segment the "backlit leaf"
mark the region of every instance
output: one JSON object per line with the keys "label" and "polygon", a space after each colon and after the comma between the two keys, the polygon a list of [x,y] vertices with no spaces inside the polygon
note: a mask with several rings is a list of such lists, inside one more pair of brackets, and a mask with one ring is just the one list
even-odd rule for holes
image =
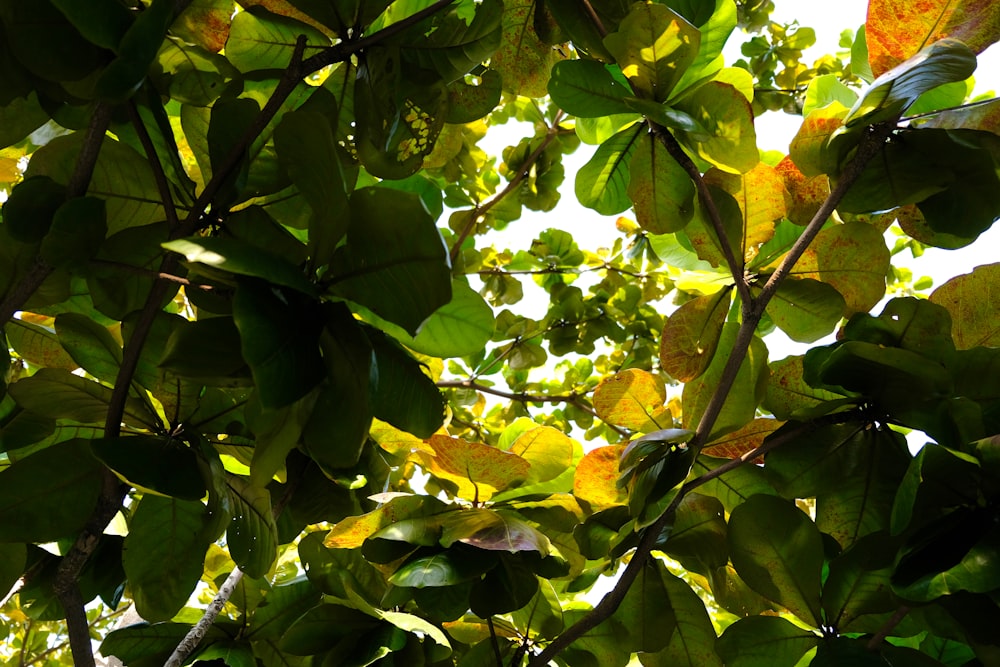
{"label": "backlit leaf", "polygon": [[698,134],[690,134],[678,131],[678,139],[701,158],[720,169],[730,173],[746,173],[759,163],[756,135],[750,103],[736,88],[729,84],[713,81],[701,87],[678,104],[678,108],[692,116],[708,134],[707,139]]}
{"label": "backlit leaf", "polygon": [[529,477],[530,463],[522,457],[490,446],[441,435],[434,435],[427,441],[435,454],[422,457],[429,471],[457,485],[459,496],[471,500],[477,498],[481,501],[486,500],[496,492],[521,483]]}
{"label": "backlit leaf", "polygon": [[666,427],[670,422],[669,414],[664,407],[666,393],[662,380],[649,372],[638,369],[629,369],[605,379],[600,383],[594,393],[593,401],[595,410],[600,418],[610,423],[638,431]]}
{"label": "backlit leaf", "polygon": [[590,160],[577,173],[575,184],[576,195],[581,204],[604,215],[612,215],[623,212],[631,206],[631,201],[626,193],[630,176],[629,168],[632,156],[639,143],[641,124],[625,128],[601,144]]}
{"label": "backlit leaf", "polygon": [[639,659],[643,667],[722,667],[723,663],[715,649],[717,639],[714,627],[702,599],[681,579],[669,574],[663,576],[663,581],[676,621],[676,625],[665,648],[654,654],[640,654]]}
{"label": "backlit leaf", "polygon": [[650,134],[643,134],[639,140],[639,144],[632,155],[629,171],[630,175],[627,192],[633,203],[638,224],[651,234],[663,234],[673,232],[683,228],[694,213],[694,185],[687,173],[666,151],[662,144]]}
{"label": "backlit leaf", "polygon": [[1000,264],[990,264],[977,267],[970,273],[959,275],[944,283],[931,294],[931,301],[947,308],[952,320],[952,333],[957,349],[967,349],[979,346],[1000,347],[1000,324],[993,315],[1000,306],[1000,293],[993,289],[1000,277]]}
{"label": "backlit leaf", "polygon": [[625,489],[617,485],[619,474],[619,460],[625,445],[609,445],[596,448],[587,453],[576,466],[572,493],[579,499],[589,504],[596,510],[625,503],[627,496]]}
{"label": "backlit leaf", "polygon": [[545,482],[562,474],[572,465],[574,448],[572,440],[559,430],[548,426],[538,426],[523,433],[513,442],[508,451],[519,456],[528,461],[531,467],[526,483]]}
{"label": "backlit leaf", "polygon": [[534,28],[534,12],[536,0],[507,0],[504,7],[500,47],[491,58],[491,67],[501,74],[505,91],[529,97],[542,97],[546,95],[549,73],[555,63],[560,59],[558,52],[540,40]]}
{"label": "backlit leaf", "polygon": [[641,3],[633,5],[629,13],[618,27],[618,31],[610,34],[604,39],[604,43],[635,90],[660,102],[666,101],[674,87],[697,56],[701,37],[700,32],[681,16],[665,5]]}
{"label": "backlit leaf", "polygon": [[724,631],[717,644],[718,653],[729,667],[795,667],[807,650],[816,646],[820,640],[816,635],[800,628],[783,618],[770,616],[752,616],[738,620]]}
{"label": "backlit leaf", "polygon": [[595,61],[578,59],[558,62],[552,69],[552,74],[548,86],[549,95],[563,110],[572,115],[583,118],[599,117],[617,113],[627,113],[630,109],[622,100],[632,93],[626,85],[616,79],[607,66]]}
{"label": "backlit leaf", "polygon": [[815,407],[823,402],[840,398],[838,394],[822,389],[816,389],[807,384],[803,378],[802,356],[795,355],[770,363],[770,376],[764,400],[762,405],[779,419],[788,419],[799,411]]}
{"label": "backlit leaf", "polygon": [[146,619],[153,621],[168,620],[181,609],[194,589],[202,574],[204,557],[209,542],[203,531],[207,517],[207,509],[199,502],[147,495],[142,498],[131,520],[129,533],[125,540],[123,554],[123,563],[137,611]]}
{"label": "backlit leaf", "polygon": [[330,46],[330,40],[319,31],[295,20],[260,10],[238,12],[233,19],[225,49],[227,59],[242,72],[261,69],[282,69],[288,66],[299,35],[304,35],[306,39],[305,57],[313,56],[318,48]]}
{"label": "backlit leaf", "polygon": [[492,551],[505,551],[513,553],[524,551],[533,551],[547,556],[549,549],[549,541],[544,535],[511,512],[481,508],[474,508],[446,514],[441,520],[441,529],[440,544],[446,548],[458,541],[477,548]]}
{"label": "backlit leaf", "polygon": [[988,0],[953,2],[949,0],[935,0],[917,5],[901,0],[873,0],[869,5],[865,30],[871,68],[875,75],[879,75],[916,53],[928,44],[946,37],[962,40],[977,54],[1000,38],[1000,7]]}
{"label": "backlit leaf", "polygon": [[135,435],[126,437],[94,439],[90,442],[94,455],[117,474],[133,485],[164,495],[186,500],[200,500],[205,494],[207,489],[201,475],[195,451],[181,442],[158,436]]}
{"label": "backlit leaf", "polygon": [[881,234],[872,226],[857,221],[840,225],[834,225],[820,232],[792,270],[792,275],[801,278],[809,278],[831,284],[844,298],[848,313],[869,311],[881,299],[885,291],[885,278],[889,263],[889,253]]}
{"label": "backlit leaf", "polygon": [[228,476],[226,481],[232,506],[232,518],[227,529],[226,540],[232,558],[247,575],[254,578],[266,575],[277,556],[277,530],[273,516],[270,495],[266,489],[254,486],[245,478],[237,476]]}
{"label": "backlit leaf", "polygon": [[767,311],[775,325],[787,334],[792,340],[805,343],[813,342],[831,333],[844,314],[846,305],[843,297],[831,285],[814,280],[790,278],[782,282],[774,296],[767,306]]}
{"label": "backlit leaf", "polygon": [[724,289],[714,294],[698,297],[684,304],[671,315],[664,326],[660,344],[660,362],[663,370],[681,382],[688,382],[703,373],[713,359],[730,305],[730,291]]}
{"label": "backlit leaf", "polygon": [[800,618],[817,626],[821,623],[820,593],[823,552],[821,536],[812,520],[791,502],[768,495],[755,495],[731,512],[729,524],[729,536],[732,561],[743,580],[761,595],[786,607]]}

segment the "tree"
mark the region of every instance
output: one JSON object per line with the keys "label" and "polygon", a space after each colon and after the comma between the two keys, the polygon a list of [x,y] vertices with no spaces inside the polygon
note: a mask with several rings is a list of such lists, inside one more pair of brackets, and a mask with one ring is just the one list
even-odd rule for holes
{"label": "tree", "polygon": [[[969,245],[1000,216],[1000,102],[966,99],[977,54],[1000,37],[1000,6],[987,0],[932,0],[918,11],[902,0],[871,0],[865,28],[811,68],[799,61],[812,31],[769,22],[770,3],[582,0],[282,0],[169,2],[3,0],[0,48],[0,176],[10,184],[0,227],[0,316],[6,348],[0,422],[0,590],[9,591],[0,613],[19,664],[94,664],[92,644],[130,665],[621,665],[1000,665],[1000,607],[1000,337],[996,323],[998,264],[980,267],[921,296],[894,272],[882,232],[898,223],[902,249]],[[579,202],[618,221],[622,237],[612,249],[586,250],[557,222],[524,249],[493,248],[482,239],[529,211],[550,212],[566,187],[562,159],[584,141],[597,147],[574,181]],[[760,154],[752,119],[769,108],[803,115],[787,156]],[[479,142],[510,118],[535,128],[494,163]],[[765,336],[776,329],[809,344],[837,330],[837,341],[782,360],[769,359]],[[750,30],[743,61],[724,68],[721,49],[737,26]],[[593,608],[585,594],[610,573],[617,583]],[[525,289],[545,293],[539,312],[518,315]],[[913,454],[903,434],[912,429],[930,441]],[[129,605],[143,622],[113,626]],[[897,294],[876,315],[888,277]]]}

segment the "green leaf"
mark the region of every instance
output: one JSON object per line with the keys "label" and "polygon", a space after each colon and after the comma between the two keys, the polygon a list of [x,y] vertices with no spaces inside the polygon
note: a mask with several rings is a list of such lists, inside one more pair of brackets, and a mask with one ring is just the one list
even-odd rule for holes
{"label": "green leaf", "polygon": [[819,637],[794,625],[783,618],[771,616],[752,616],[738,620],[727,628],[719,639],[717,645],[718,653],[728,667],[795,667],[806,652],[820,643]]}
{"label": "green leaf", "polygon": [[504,4],[498,0],[487,0],[475,5],[475,12],[471,22],[456,5],[448,8],[408,30],[402,40],[401,51],[404,59],[424,69],[436,72],[446,84],[455,82],[493,55],[501,45],[501,22],[504,15]]}
{"label": "green leaf", "polygon": [[66,195],[66,187],[49,177],[43,175],[26,178],[14,187],[2,208],[3,218],[7,232],[12,239],[25,243],[37,243],[43,239],[52,225],[55,214],[65,201]]}
{"label": "green leaf", "polygon": [[321,654],[335,648],[344,638],[355,637],[380,626],[378,619],[355,609],[335,604],[321,604],[309,610],[295,621],[280,638],[280,646],[283,652],[295,656],[307,656]]}
{"label": "green leaf", "polygon": [[49,447],[19,461],[0,472],[0,542],[51,542],[75,535],[83,526],[93,510],[101,488],[100,475],[101,465],[91,454],[85,440],[70,440]]}
{"label": "green leaf", "polygon": [[730,290],[724,289],[710,295],[700,296],[687,302],[671,314],[662,331],[659,354],[661,368],[680,382],[688,382],[700,376],[708,367],[714,357],[730,306]]}
{"label": "green leaf", "polygon": [[[191,263],[233,274],[254,277],[297,290],[304,294],[311,295],[315,294],[315,288],[299,268],[295,266],[282,257],[240,240],[215,237],[190,237],[192,238],[172,240],[162,244],[164,248],[182,255]],[[217,271],[209,275],[218,276]]]}
{"label": "green leaf", "polygon": [[951,334],[958,349],[967,349],[979,346],[1000,347],[1000,325],[992,315],[1000,305],[1000,295],[990,288],[1000,279],[1000,264],[990,264],[976,267],[971,273],[959,275],[949,280],[936,289],[930,296],[930,301],[946,308],[950,315],[952,323]]}
{"label": "green leaf", "polygon": [[[778,494],[762,470],[756,466],[742,466],[728,472],[723,476],[711,480],[700,487],[700,493],[712,496],[721,501],[727,512],[731,513],[742,503],[752,496],[758,494]],[[701,475],[731,461],[731,459],[714,457],[703,454],[698,457],[692,469],[696,474]]]}
{"label": "green leaf", "polygon": [[115,382],[122,359],[122,348],[107,329],[86,316],[76,313],[62,313],[55,318],[55,327],[59,342],[79,366],[95,377],[110,383]]}
{"label": "green leaf", "polygon": [[[149,623],[141,622],[114,630],[105,637],[100,649],[102,655],[116,657],[127,664],[139,664],[140,660],[155,658],[155,664],[162,664],[168,659],[178,644],[193,627],[187,623]],[[205,642],[216,641],[226,638],[226,633],[217,624],[207,629]]]}
{"label": "green leaf", "polygon": [[753,112],[747,99],[733,85],[713,81],[700,87],[677,104],[678,108],[694,118],[707,135],[677,131],[678,140],[705,161],[729,173],[746,173],[759,163],[756,134],[753,123]]}
{"label": "green leaf", "polygon": [[555,63],[560,59],[559,55],[552,47],[541,40],[535,29],[536,4],[534,0],[513,0],[504,3],[500,46],[491,58],[491,67],[501,74],[504,91],[527,97],[542,97],[546,95],[549,75]]}
{"label": "green leaf", "polygon": [[206,493],[205,481],[201,477],[197,454],[183,443],[168,437],[140,435],[118,438],[100,438],[91,441],[91,448],[95,456],[118,475],[134,486],[160,494],[185,500],[200,500]]}
{"label": "green leaf", "polygon": [[233,300],[233,317],[240,332],[242,353],[251,369],[261,402],[267,408],[276,408],[290,404],[306,395],[321,381],[325,374],[318,342],[322,322],[315,303],[294,291],[280,289],[259,281],[246,280],[240,282]]}
{"label": "green leaf", "polygon": [[226,531],[226,541],[231,556],[236,563],[248,576],[255,578],[266,576],[277,557],[277,529],[272,511],[270,495],[267,489],[252,484],[248,479],[237,476],[228,476],[226,481],[232,506],[232,518]]}
{"label": "green leaf", "polygon": [[488,69],[481,75],[478,85],[470,85],[460,79],[448,85],[448,108],[445,120],[449,124],[456,124],[473,122],[490,113],[500,102],[502,94],[502,78],[495,69]]}
{"label": "green leaf", "polygon": [[52,224],[41,244],[40,255],[53,266],[82,272],[86,262],[96,255],[105,239],[107,229],[105,200],[94,197],[78,197],[64,203],[56,212],[52,220]]}
{"label": "green leaf", "polygon": [[[20,406],[37,414],[58,419],[67,419],[81,423],[104,424],[113,390],[105,386],[73,374],[63,369],[43,368],[30,377],[24,378],[9,386],[8,391]],[[155,429],[160,427],[160,419],[145,403],[133,397],[128,397],[125,404],[125,416],[127,421]]]}
{"label": "green leaf", "polygon": [[[158,271],[164,252],[160,244],[167,240],[169,232],[165,221],[157,224],[125,229],[109,237],[103,244],[96,258],[96,264],[88,275],[86,284],[93,301],[93,307],[107,317],[118,320],[124,319],[127,315],[142,308],[156,280],[150,275],[130,275],[128,280],[123,280],[122,270],[115,265],[120,264],[150,271]],[[164,296],[164,306],[177,291],[169,288]]]}
{"label": "green leaf", "polygon": [[639,659],[644,667],[722,667],[722,661],[716,651],[716,634],[704,602],[682,579],[667,573],[662,578],[676,622],[668,644],[664,649],[654,654],[640,654]]}
{"label": "green leaf", "polygon": [[604,215],[613,215],[623,212],[631,206],[631,201],[626,193],[630,176],[629,167],[632,156],[637,146],[642,126],[637,124],[626,128],[601,144],[593,156],[577,173],[575,184],[576,195],[581,204]]}
{"label": "green leaf", "polygon": [[187,321],[172,331],[166,342],[159,366],[182,377],[194,378],[205,384],[215,386],[242,386],[250,384],[250,374],[248,366],[241,353],[239,332],[232,317],[212,317],[193,321]]}
{"label": "green leaf", "polygon": [[654,652],[662,650],[669,644],[671,636],[676,629],[677,617],[667,585],[667,581],[674,578],[660,559],[647,559],[634,583],[628,590],[623,601],[612,616],[627,630],[627,638],[623,643],[623,648],[630,652]]}
{"label": "green leaf", "polygon": [[275,586],[268,591],[265,604],[257,606],[252,615],[245,636],[253,641],[278,640],[295,621],[321,601],[321,595],[309,581],[301,577],[286,584]]}
{"label": "green leaf", "polygon": [[[708,439],[712,440],[728,432],[734,431],[752,420],[756,409],[763,396],[767,379],[767,350],[760,338],[754,337],[747,354],[739,369],[732,389],[729,393]],[[683,427],[694,430],[712,397],[729,357],[728,351],[734,346],[738,326],[733,323],[726,323],[719,338],[718,349],[704,373],[684,385],[682,400],[685,407],[682,419]]]}
{"label": "green leaf", "polygon": [[634,89],[660,102],[666,101],[678,82],[697,57],[702,34],[684,18],[665,5],[643,3],[634,5],[616,31],[604,38],[604,44],[631,83]]}
{"label": "green leaf", "polygon": [[[165,215],[155,178],[146,158],[125,143],[108,138],[102,143],[87,193],[105,200],[108,234],[114,234],[126,228],[142,226],[164,221]],[[25,175],[26,179],[36,175],[45,175],[60,183],[69,183],[84,140],[84,133],[79,132],[55,138],[33,154]]]}
{"label": "green leaf", "polygon": [[854,104],[858,98],[857,92],[840,81],[839,77],[833,74],[824,74],[811,80],[807,88],[801,116],[806,117],[815,109],[823,108],[832,102],[836,101],[848,108]]}
{"label": "green leaf", "polygon": [[698,493],[688,493],[681,502],[668,537],[659,548],[682,564],[688,571],[707,572],[726,565],[729,557],[727,539],[727,529],[724,516],[724,508],[718,499]]}
{"label": "green leaf", "polygon": [[417,588],[451,586],[479,578],[485,570],[483,563],[489,561],[472,552],[451,549],[438,553],[409,560],[389,577],[389,583],[398,586]]}
{"label": "green leaf", "polygon": [[783,331],[794,341],[808,343],[813,342],[831,333],[842,318],[846,307],[844,299],[836,289],[829,284],[810,279],[787,279],[781,283],[774,297],[767,305],[767,312],[777,327]]}
{"label": "green leaf", "polygon": [[137,611],[145,619],[152,621],[169,620],[182,608],[202,575],[204,558],[210,540],[203,533],[207,518],[206,508],[199,502],[181,500],[146,494],[142,499],[130,522],[130,529],[124,544],[123,563]]}
{"label": "green leaf", "polygon": [[386,188],[371,187],[356,191],[350,198],[351,220],[347,235],[347,243],[339,248],[333,258],[327,280],[332,293],[367,307],[383,318],[401,326],[414,336],[422,323],[437,309],[451,300],[451,281],[446,248],[433,221],[416,195]]}
{"label": "green leaf", "polygon": [[308,203],[313,212],[310,221],[310,254],[315,265],[324,265],[333,254],[338,243],[347,232],[350,217],[342,167],[331,127],[324,116],[317,112],[300,110],[284,114],[273,135],[279,161]]}
{"label": "green leaf", "polygon": [[829,574],[823,589],[823,606],[829,624],[841,632],[866,631],[866,623],[879,627],[883,624],[878,615],[891,612],[897,608],[898,600],[893,596],[889,582],[896,553],[896,545],[885,538],[885,534],[876,534],[862,539],[829,563]]}
{"label": "green leaf", "polygon": [[256,437],[251,464],[251,483],[255,486],[264,487],[278,471],[283,469],[286,458],[291,450],[296,446],[313,407],[313,401],[308,394],[305,398],[275,409],[265,409],[252,397],[247,407],[247,424]]}
{"label": "green leaf", "polygon": [[[154,0],[147,9],[139,14],[128,28],[115,49],[118,55],[106,66],[95,84],[95,92],[99,97],[112,102],[120,102],[128,98],[139,88],[145,77],[174,18],[174,5],[167,0]],[[114,18],[121,20],[120,14]]]}
{"label": "green leaf", "polygon": [[870,125],[885,121],[895,121],[925,92],[943,84],[964,80],[971,76],[976,67],[976,57],[973,51],[960,40],[945,38],[934,42],[923,48],[915,55],[879,76],[853,106],[844,120],[848,127],[865,124]]}
{"label": "green leaf", "polygon": [[300,34],[306,38],[305,58],[315,54],[318,49],[330,46],[330,40],[320,31],[298,21],[252,7],[233,16],[225,51],[226,57],[241,72],[265,69],[285,69],[289,64]]}
{"label": "green leaf", "polygon": [[637,223],[646,231],[653,234],[663,234],[681,230],[694,214],[695,187],[687,173],[666,151],[662,144],[651,134],[643,134],[634,152],[629,167],[630,176],[627,190],[628,196],[633,203]]}
{"label": "green leaf", "polygon": [[583,118],[594,118],[619,113],[627,113],[630,109],[622,100],[633,93],[626,85],[615,77],[610,67],[596,61],[577,59],[558,62],[553,68],[548,86],[549,95],[557,105],[569,114]]}
{"label": "green leaf", "polygon": [[486,573],[483,579],[473,586],[470,596],[470,608],[473,613],[483,618],[511,612],[528,604],[539,589],[539,581],[536,575],[520,560],[502,557],[499,565]]}
{"label": "green leaf", "polygon": [[339,308],[330,308],[327,312],[327,325],[320,337],[320,345],[327,371],[326,381],[322,384],[310,416],[303,429],[302,438],[309,455],[327,471],[355,466],[360,459],[372,421],[371,380],[373,370],[378,378],[373,358],[373,349],[363,331],[348,310],[341,304]]}
{"label": "green leaf", "polygon": [[547,581],[539,581],[539,590],[528,605],[512,613],[512,619],[516,628],[527,635],[549,638],[557,636],[565,627],[560,599],[558,594],[551,583]]}
{"label": "green leaf", "polygon": [[402,329],[373,315],[370,321],[415,352],[430,356],[445,358],[468,356],[482,350],[493,334],[495,322],[493,312],[482,296],[462,280],[454,279],[452,283],[452,297],[450,301],[436,310],[424,321],[415,337],[410,336]]}
{"label": "green leaf", "polygon": [[770,495],[756,495],[734,509],[730,516],[728,533],[732,560],[737,571],[750,587],[765,597],[784,606],[802,619],[818,627],[822,620],[820,605],[820,577],[823,564],[823,548],[820,534],[812,520],[792,503]]}
{"label": "green leaf", "polygon": [[53,4],[85,38],[97,46],[114,51],[117,47],[133,22],[133,17],[125,7],[113,0],[97,0],[89,4],[86,8],[69,0],[51,0]]}
{"label": "green leaf", "polygon": [[22,544],[10,544],[0,543],[0,587],[10,591],[24,571],[27,557],[26,545]]}
{"label": "green leaf", "polygon": [[101,65],[103,58],[102,50],[84,38],[72,23],[50,2],[46,0],[31,2],[23,0],[4,6],[4,20],[7,36],[8,48],[21,64],[34,75],[53,82],[66,81],[76,81],[90,74]]}
{"label": "green leaf", "polygon": [[377,382],[373,376],[372,389],[372,408],[374,416],[418,437],[428,437],[440,428],[444,418],[443,398],[433,381],[423,371],[421,365],[391,339],[381,332],[368,328],[366,334],[374,351],[374,369],[377,374]]}

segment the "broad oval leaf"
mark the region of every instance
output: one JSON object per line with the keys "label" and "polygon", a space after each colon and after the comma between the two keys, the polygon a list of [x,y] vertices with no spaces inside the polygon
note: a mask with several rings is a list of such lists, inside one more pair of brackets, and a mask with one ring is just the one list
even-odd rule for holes
{"label": "broad oval leaf", "polygon": [[667,152],[660,142],[651,133],[640,136],[640,142],[632,156],[629,168],[630,177],[627,192],[632,202],[638,224],[651,234],[664,234],[680,230],[690,221],[694,213],[695,187],[688,174]]}
{"label": "broad oval leaf", "polygon": [[662,369],[681,382],[691,381],[703,373],[713,359],[730,305],[730,293],[727,288],[713,294],[699,297],[687,302],[671,314],[662,331],[659,353]]}
{"label": "broad oval leaf", "polygon": [[732,561],[738,573],[749,586],[765,597],[784,606],[802,619],[818,627],[822,621],[820,605],[821,572],[823,564],[823,548],[821,535],[812,520],[791,502],[769,495],[755,495],[733,510],[730,516],[728,533]]}
{"label": "broad oval leaf", "polygon": [[576,195],[581,204],[604,215],[613,215],[623,212],[631,206],[631,202],[627,195],[627,189],[630,176],[629,167],[633,153],[638,145],[638,139],[642,129],[642,125],[633,125],[622,130],[601,144],[590,160],[577,173],[575,184]]}
{"label": "broad oval leaf", "polygon": [[182,608],[195,588],[203,572],[203,563],[210,540],[204,530],[207,520],[207,509],[199,502],[147,495],[142,498],[131,520],[129,533],[125,539],[123,554],[123,562],[137,610],[143,618],[152,621],[169,620]]}
{"label": "broad oval leaf", "polygon": [[994,289],[1000,279],[1000,264],[990,264],[977,267],[970,273],[957,276],[946,282],[935,290],[930,297],[930,301],[946,308],[951,315],[952,325],[952,335],[957,349],[967,349],[979,346],[996,347],[1000,346],[1000,323],[994,315],[1000,307],[1000,292]]}
{"label": "broad oval leaf", "polygon": [[82,528],[93,510],[101,488],[100,473],[102,467],[90,452],[85,440],[70,440],[52,446],[18,461],[0,473],[0,542],[50,542],[73,536]]}
{"label": "broad oval leaf", "polygon": [[90,442],[94,455],[118,475],[134,486],[167,496],[188,500],[200,500],[205,494],[207,489],[199,468],[198,457],[194,450],[183,443],[168,437],[139,435],[125,437],[95,439]]}
{"label": "broad oval leaf", "polygon": [[227,529],[226,540],[232,558],[247,575],[254,578],[265,576],[277,557],[277,547],[278,535],[271,504],[270,494],[267,489],[255,486],[245,478],[237,476],[227,476],[226,482],[232,507],[232,518]]}
{"label": "broad oval leaf", "polygon": [[650,372],[639,369],[629,369],[602,380],[595,390],[593,400],[596,414],[606,422],[636,431],[649,431],[665,427],[671,423],[669,412],[664,406],[666,391],[662,380]]}
{"label": "broad oval leaf", "polygon": [[678,108],[692,116],[707,133],[707,137],[678,130],[678,139],[698,156],[718,168],[730,173],[746,173],[760,162],[751,106],[746,97],[730,84],[712,81],[701,87],[678,103]]}
{"label": "broad oval leaf", "polygon": [[488,500],[494,493],[520,484],[528,478],[531,463],[519,456],[490,446],[441,435],[434,435],[427,442],[433,454],[422,457],[429,472],[455,484],[459,496],[469,499]]}
{"label": "broad oval leaf", "polygon": [[918,5],[902,0],[872,0],[869,4],[865,32],[871,69],[875,75],[880,75],[913,55],[924,46],[946,37],[960,40],[978,54],[1000,38],[1000,7],[989,0],[976,0],[957,2],[946,0],[934,0]]}
{"label": "broad oval leaf", "polygon": [[807,651],[819,644],[820,638],[816,635],[800,628],[783,618],[772,616],[753,616],[740,619],[728,627],[719,638],[717,645],[718,652],[728,667],[795,667]]}
{"label": "broad oval leaf", "polygon": [[619,113],[627,113],[630,109],[622,100],[631,94],[631,90],[614,76],[607,66],[596,61],[578,59],[558,62],[552,69],[551,77],[548,84],[548,91],[554,102],[567,113],[579,117],[594,118]]}
{"label": "broad oval leaf", "polygon": [[[161,245],[166,249],[184,255],[188,262],[238,275],[255,277],[279,285],[291,288],[308,295],[316,294],[316,288],[306,277],[300,269],[281,257],[251,244],[239,240],[216,237],[193,237],[169,241]],[[218,276],[217,272],[209,275]]]}
{"label": "broad oval leaf", "polygon": [[282,69],[288,66],[300,34],[306,37],[305,57],[315,54],[317,50],[331,45],[329,38],[319,31],[293,19],[254,8],[236,14],[233,18],[225,48],[226,58],[242,72],[264,69]]}
{"label": "broad oval leaf", "polygon": [[584,456],[576,466],[573,484],[573,493],[576,498],[589,504],[595,511],[618,505],[623,505],[627,499],[627,492],[616,483],[619,477],[619,463],[621,455],[624,450],[624,445],[609,445],[593,449]]}
{"label": "broad oval leaf", "polygon": [[458,542],[489,551],[504,551],[515,553],[526,551],[536,552],[544,556],[548,554],[550,548],[549,541],[544,535],[514,513],[509,511],[480,508],[473,508],[449,513],[441,518],[440,544],[446,548]]}
{"label": "broad oval leaf", "polygon": [[831,285],[814,280],[789,278],[782,282],[773,298],[769,301],[766,309],[773,322],[794,341],[808,343],[813,342],[831,333],[844,315],[846,305],[843,297]]}
{"label": "broad oval leaf", "polygon": [[368,307],[381,317],[401,326],[413,336],[417,333],[421,324],[437,309],[451,301],[451,281],[446,248],[432,219],[416,195],[388,188],[370,187],[355,191],[350,200],[351,220],[347,233],[347,243],[339,248],[334,255],[327,280],[332,293]]}
{"label": "broad oval leaf", "polygon": [[888,270],[890,255],[881,234],[873,226],[858,222],[852,222],[841,225],[834,225],[820,232],[790,274],[800,278],[809,278],[830,284],[843,296],[846,304],[846,314],[868,311],[878,303],[885,291],[885,277]]}
{"label": "broad oval leaf", "polygon": [[633,5],[627,16],[619,25],[617,31],[604,38],[604,44],[636,91],[648,96],[659,102],[666,101],[678,82],[697,57],[702,33],[667,5],[638,3]]}

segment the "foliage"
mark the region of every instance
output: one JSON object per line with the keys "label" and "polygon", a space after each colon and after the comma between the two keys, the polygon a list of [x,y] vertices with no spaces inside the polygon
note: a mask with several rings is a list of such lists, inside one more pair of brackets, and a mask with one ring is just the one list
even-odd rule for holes
{"label": "foliage", "polygon": [[[771,2],[563,0],[294,0],[169,2],[7,0],[0,4],[0,178],[6,185],[0,232],[0,311],[5,343],[0,406],[0,582],[4,656],[24,664],[94,664],[91,642],[130,665],[665,665],[999,664],[1000,361],[994,299],[998,265],[980,267],[924,296],[884,298],[892,261],[882,233],[897,221],[910,248],[967,246],[1000,217],[1000,145],[996,99],[965,104],[977,54],[1000,37],[996,2],[931,0],[918,15],[898,0],[871,0],[865,27],[811,67],[800,61],[813,30],[770,22]],[[568,223],[544,230],[524,249],[489,244],[527,212],[550,212],[566,191],[564,155],[592,151],[572,186],[580,203],[619,221],[613,248],[584,249]],[[788,156],[760,155],[753,115],[779,108],[804,116]],[[767,336],[776,329],[810,345],[837,331],[836,341],[784,359],[769,359]],[[494,159],[481,146],[511,120],[531,130]],[[738,26],[750,30],[736,66],[724,67],[722,48]],[[599,603],[590,590],[613,573],[617,583]],[[905,433],[922,433],[928,442],[912,454]],[[116,623],[127,607],[138,623]]]}

